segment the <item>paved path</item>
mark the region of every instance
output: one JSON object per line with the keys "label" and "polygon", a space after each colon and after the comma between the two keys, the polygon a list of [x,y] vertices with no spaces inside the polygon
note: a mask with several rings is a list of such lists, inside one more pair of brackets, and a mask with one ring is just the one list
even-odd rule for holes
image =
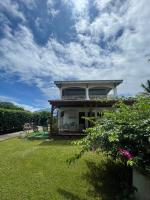
{"label": "paved path", "polygon": [[[20,132],[9,133],[9,134],[0,135],[0,143],[2,141],[16,137],[17,137],[22,134],[26,134],[22,131],[18,131]],[[40,126],[37,128],[40,130],[42,130],[42,127]],[[29,130],[29,132],[33,132],[33,130]]]}
{"label": "paved path", "polygon": [[19,132],[10,133],[8,134],[0,135],[0,141],[3,141],[11,138],[18,137],[22,132],[23,134],[23,131],[19,131]]}

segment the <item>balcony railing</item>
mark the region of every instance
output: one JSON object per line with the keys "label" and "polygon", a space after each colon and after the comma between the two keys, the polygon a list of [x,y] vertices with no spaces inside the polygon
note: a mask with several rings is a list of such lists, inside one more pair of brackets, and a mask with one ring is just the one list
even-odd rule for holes
{"label": "balcony railing", "polygon": [[66,100],[82,100],[86,99],[86,96],[82,95],[70,95],[66,96],[66,95],[61,97],[63,98],[61,99]]}
{"label": "balcony railing", "polygon": [[94,100],[102,99],[106,99],[107,97],[107,95],[89,95],[89,99]]}
{"label": "balcony railing", "polygon": [[[63,96],[62,95],[62,100],[86,100],[86,96],[84,95],[70,95],[66,96],[67,95]],[[89,99],[94,100],[103,99],[107,98],[107,95],[91,95],[90,94]]]}

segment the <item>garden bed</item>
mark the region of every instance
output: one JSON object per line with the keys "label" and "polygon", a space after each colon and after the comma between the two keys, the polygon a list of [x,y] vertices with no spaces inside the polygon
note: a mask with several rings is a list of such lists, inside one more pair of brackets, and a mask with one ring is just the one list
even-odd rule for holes
{"label": "garden bed", "polygon": [[48,139],[49,137],[49,133],[45,131],[35,131],[37,132],[32,132],[27,134],[26,137],[26,138],[31,140],[36,139]]}

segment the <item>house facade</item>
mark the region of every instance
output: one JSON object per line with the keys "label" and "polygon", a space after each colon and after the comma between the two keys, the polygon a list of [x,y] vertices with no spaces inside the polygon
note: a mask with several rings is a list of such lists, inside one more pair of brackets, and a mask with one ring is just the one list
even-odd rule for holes
{"label": "house facade", "polygon": [[[51,110],[52,116],[55,109],[57,109],[58,117],[58,132],[59,134],[76,133],[81,133],[84,129],[89,127],[91,125],[90,124],[89,120],[86,120],[86,117],[98,117],[104,109],[110,109],[117,100],[117,88],[122,82],[122,80],[92,80],[88,81],[56,81],[54,82],[55,84],[58,88],[60,92],[60,99],[56,100],[48,100],[51,105]],[[53,130],[52,123],[51,121],[51,131]]]}

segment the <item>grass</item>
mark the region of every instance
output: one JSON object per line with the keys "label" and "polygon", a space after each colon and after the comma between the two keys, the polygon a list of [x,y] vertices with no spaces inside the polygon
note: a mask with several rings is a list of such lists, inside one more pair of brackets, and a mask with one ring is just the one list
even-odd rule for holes
{"label": "grass", "polygon": [[88,159],[92,161],[97,160],[97,155],[93,153],[88,154],[74,164],[69,167],[66,163],[66,159],[78,152],[78,148],[70,144],[70,141],[55,141],[47,143],[40,141],[33,141],[17,139],[9,139],[11,140],[4,141],[0,143],[0,199],[3,200],[68,200],[87,200],[91,200],[96,198],[88,196],[87,192],[90,186],[87,182],[82,176],[87,170],[87,166],[85,161]]}
{"label": "grass", "polygon": [[120,165],[116,166],[102,154],[97,154],[94,152],[89,152],[80,159],[70,166],[66,165],[66,160],[79,151],[78,147],[71,144],[71,141],[60,140],[54,141],[31,140],[19,139],[11,139],[1,142],[0,143],[0,200],[115,200],[114,196],[120,191],[120,181],[125,179],[127,176]]}

